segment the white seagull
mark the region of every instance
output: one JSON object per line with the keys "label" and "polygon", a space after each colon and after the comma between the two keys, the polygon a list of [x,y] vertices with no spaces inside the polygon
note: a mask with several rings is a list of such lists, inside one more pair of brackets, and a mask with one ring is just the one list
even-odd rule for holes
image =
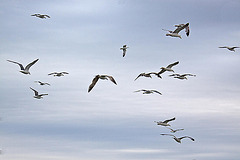
{"label": "white seagull", "polygon": [[162,30],[170,32],[166,34],[166,36],[179,37],[181,39],[182,39],[181,35],[177,34],[182,30],[185,29],[186,35],[189,36],[190,31],[189,27],[189,23],[185,23],[187,24],[183,24],[175,25],[175,27],[177,27],[174,31],[166,30],[167,29],[162,29]]}
{"label": "white seagull", "polygon": [[179,74],[172,74],[168,76],[173,76],[173,78],[177,78],[182,80],[185,79],[187,80],[187,77],[185,76],[194,76],[195,77],[197,75],[189,74],[181,74],[183,75]]}
{"label": "white seagull", "polygon": [[41,97],[49,94],[38,94],[38,92],[34,89],[30,87],[30,89],[34,91],[34,98],[38,99],[42,99],[44,97]]}
{"label": "white seagull", "polygon": [[160,134],[162,135],[166,135],[174,137],[173,138],[176,142],[181,143],[181,140],[184,138],[188,138],[192,140],[193,141],[195,141],[194,138],[193,138],[189,136],[185,136],[177,138],[177,137],[171,134]]}
{"label": "white seagull", "polygon": [[63,76],[65,75],[63,74],[70,74],[67,72],[55,72],[47,74],[49,75],[58,76],[58,77]]}
{"label": "white seagull", "polygon": [[148,94],[157,93],[161,95],[163,95],[158,91],[154,90],[150,90],[140,89],[142,90],[133,91],[135,92],[139,92],[143,91],[143,94]]}
{"label": "white seagull", "polygon": [[19,72],[23,73],[24,74],[30,74],[29,70],[31,66],[35,64],[39,59],[38,59],[34,60],[34,61],[30,63],[24,68],[23,65],[17,62],[9,60],[6,61],[8,61],[19,65],[21,70]]}
{"label": "white seagull", "polygon": [[48,83],[39,81],[35,81],[35,82],[40,84],[41,85],[51,85]]}
{"label": "white seagull", "polygon": [[171,68],[176,65],[180,63],[179,62],[180,61],[175,62],[171,64],[166,67],[161,67],[160,69],[162,70],[157,74],[161,74],[165,72],[166,71],[174,72]]}
{"label": "white seagull", "polygon": [[88,89],[88,92],[90,92],[93,88],[99,79],[104,80],[108,80],[108,79],[113,82],[113,83],[117,85],[116,81],[115,80],[112,76],[106,75],[96,75],[93,79],[91,84],[90,85]]}
{"label": "white seagull", "polygon": [[30,16],[35,16],[42,19],[46,19],[46,17],[49,18],[51,17],[48,15],[37,14],[34,14]]}
{"label": "white seagull", "polygon": [[171,130],[169,131],[173,133],[174,133],[178,131],[185,130],[183,129],[173,129],[169,127],[165,127]]}
{"label": "white seagull", "polygon": [[153,72],[149,72],[151,73],[141,73],[137,76],[135,80],[139,79],[138,78],[142,76],[152,78],[151,74],[153,74],[160,78],[162,78],[159,73]]}
{"label": "white seagull", "polygon": [[235,53],[235,48],[240,48],[240,47],[237,47],[233,46],[235,47],[224,46],[222,47],[218,47],[221,48],[226,48],[231,51],[234,51]]}
{"label": "white seagull", "polygon": [[122,50],[123,50],[123,58],[126,54],[127,48],[130,48],[126,46],[128,45],[122,45],[124,46],[119,49]]}
{"label": "white seagull", "polygon": [[167,123],[176,119],[174,116],[174,118],[163,121],[153,121],[157,123],[157,125],[168,126],[169,126],[171,125]]}

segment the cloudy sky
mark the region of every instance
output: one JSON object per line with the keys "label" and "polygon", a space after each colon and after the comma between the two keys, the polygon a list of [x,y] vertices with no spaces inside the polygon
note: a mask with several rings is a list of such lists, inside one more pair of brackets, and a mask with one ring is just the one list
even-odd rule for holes
{"label": "cloudy sky", "polygon": [[[233,52],[217,47],[222,46],[240,46],[240,0],[207,0],[197,1],[191,0],[90,0],[43,0],[39,1],[27,0],[0,0],[0,7],[0,72],[1,76],[0,95],[0,139],[1,159],[10,160],[66,160],[123,160],[216,160],[238,160],[240,156],[240,82],[240,48]],[[190,77],[186,80],[181,80],[170,77],[168,72],[162,73],[162,79],[142,77],[135,81],[134,80],[141,72],[159,72],[160,68],[176,61],[180,61],[178,65],[174,66],[174,71],[181,74],[186,73],[196,74],[196,77]],[[184,128],[184,130],[174,134],[178,137],[187,135],[195,138],[194,142],[189,139],[183,139],[181,144],[176,143],[170,136],[160,136],[161,133],[170,133],[168,129],[162,126],[158,126],[153,122],[167,119],[176,117],[175,121],[170,122],[172,129]],[[180,32],[182,39],[164,36],[167,32],[161,29],[174,30],[174,24],[190,23],[190,37],[185,36],[184,31]],[[87,92],[89,85],[96,74],[105,74],[112,75],[117,82],[117,86],[109,81],[99,81],[90,93]],[[12,60],[26,65],[38,58],[40,60],[30,69],[31,75],[25,75],[19,72],[19,66],[5,60]],[[162,95],[155,94],[147,95],[133,92],[140,89],[157,89]],[[48,93],[49,95],[40,100],[33,98],[33,92],[29,87],[36,89],[41,93]],[[48,76],[48,73],[66,71],[70,73],[62,77]],[[41,19],[30,15],[35,13],[48,14],[51,19]],[[126,56],[122,57],[120,47],[125,44],[129,46]],[[41,86],[33,81],[38,80],[50,83],[52,86]]]}

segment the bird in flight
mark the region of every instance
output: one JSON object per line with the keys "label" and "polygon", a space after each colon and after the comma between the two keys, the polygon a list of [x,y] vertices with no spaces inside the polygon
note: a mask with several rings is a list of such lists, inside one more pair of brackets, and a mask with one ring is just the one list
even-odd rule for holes
{"label": "bird in flight", "polygon": [[178,60],[177,62],[175,62],[171,64],[170,63],[167,67],[163,67],[159,68],[162,70],[157,74],[161,74],[165,72],[166,71],[174,72],[175,71],[171,69],[172,67],[180,63],[179,62]]}
{"label": "bird in flight", "polygon": [[181,140],[184,138],[188,138],[192,140],[193,141],[195,141],[195,139],[189,136],[185,136],[177,138],[177,137],[171,134],[159,134],[161,135],[165,135],[172,136],[175,141],[179,143],[181,143]]}
{"label": "bird in flight", "polygon": [[113,82],[113,83],[117,85],[116,81],[115,80],[112,76],[106,75],[96,75],[93,79],[91,84],[90,85],[88,89],[88,92],[90,92],[96,84],[99,79],[104,80],[108,80],[108,79]]}
{"label": "bird in flight", "polygon": [[237,46],[232,47],[226,46],[222,46],[224,47],[218,47],[221,48],[226,48],[231,51],[234,51],[235,53],[235,48],[240,48],[240,47],[235,47]]}
{"label": "bird in flight", "polygon": [[34,98],[38,99],[42,99],[44,97],[41,97],[49,94],[38,94],[38,92],[34,89],[30,87],[30,89],[34,91]]}
{"label": "bird in flight", "polygon": [[151,73],[140,73],[135,79],[136,81],[139,77],[143,77],[141,76],[152,78],[151,74],[153,74],[160,78],[162,78],[159,73],[153,72],[149,72]]}
{"label": "bird in flight", "polygon": [[143,91],[143,94],[148,94],[157,93],[161,95],[162,95],[159,91],[155,90],[150,90],[140,89],[142,90],[133,91],[135,92],[139,92]]}
{"label": "bird in flight", "polygon": [[162,30],[170,32],[165,35],[167,36],[176,37],[180,37],[178,38],[182,39],[181,35],[177,34],[182,30],[185,29],[186,34],[188,37],[190,33],[189,24],[190,23],[185,23],[187,24],[183,24],[175,25],[175,27],[177,27],[174,31],[163,29]]}
{"label": "bird in flight", "polygon": [[178,131],[185,130],[183,129],[173,129],[169,127],[165,127],[171,130],[169,131],[173,133],[174,133]]}
{"label": "bird in flight", "polygon": [[48,83],[39,81],[35,81],[35,82],[40,84],[41,85],[51,85]]}
{"label": "bird in flight", "polygon": [[34,14],[30,16],[35,16],[42,19],[50,18],[50,16],[48,15],[37,14]]}
{"label": "bird in flight", "polygon": [[58,77],[63,76],[65,75],[63,74],[70,74],[67,72],[55,72],[47,74],[49,75],[58,76]]}
{"label": "bird in flight", "polygon": [[30,74],[29,70],[31,66],[35,64],[39,59],[37,59],[27,65],[24,69],[24,66],[23,65],[17,62],[9,60],[6,61],[8,61],[19,65],[21,70],[19,72],[23,73],[24,74]]}
{"label": "bird in flight", "polygon": [[177,78],[182,80],[185,79],[187,80],[187,77],[185,76],[194,76],[194,77],[197,75],[189,74],[172,74],[168,76],[173,76],[173,78]]}
{"label": "bird in flight", "polygon": [[174,118],[163,121],[153,121],[157,123],[157,125],[168,126],[169,126],[171,125],[167,123],[176,119],[174,116]]}
{"label": "bird in flight", "polygon": [[122,45],[124,46],[119,49],[122,50],[123,50],[123,58],[126,54],[127,48],[130,48],[126,46],[128,45]]}

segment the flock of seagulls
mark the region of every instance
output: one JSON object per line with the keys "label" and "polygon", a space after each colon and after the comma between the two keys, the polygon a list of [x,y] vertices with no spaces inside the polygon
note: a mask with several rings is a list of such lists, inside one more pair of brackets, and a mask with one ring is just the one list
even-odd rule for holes
{"label": "flock of seagulls", "polygon": [[[160,125],[165,127],[171,130],[170,131],[170,132],[175,133],[179,131],[185,130],[181,128],[182,129],[173,129],[169,127],[166,126],[171,126],[168,122],[174,121],[176,119],[175,117],[173,118],[162,121],[153,121],[158,124],[156,125]],[[195,141],[195,139],[189,136],[184,136],[177,138],[175,135],[171,134],[167,134],[163,133],[165,134],[159,134],[162,135],[172,136],[175,141],[179,143],[181,143],[181,140],[184,138],[188,138],[193,141]]]}

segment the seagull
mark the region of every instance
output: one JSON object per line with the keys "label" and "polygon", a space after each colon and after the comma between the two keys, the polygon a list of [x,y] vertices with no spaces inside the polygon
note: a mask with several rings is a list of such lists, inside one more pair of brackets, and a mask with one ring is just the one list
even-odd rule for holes
{"label": "seagull", "polygon": [[179,37],[181,39],[182,39],[181,35],[177,34],[182,30],[185,29],[186,35],[189,36],[190,31],[189,27],[189,23],[185,23],[187,24],[183,24],[175,25],[175,27],[177,27],[174,31],[163,29],[162,30],[170,32],[166,34],[166,36]]}
{"label": "seagull", "polygon": [[153,121],[157,123],[157,125],[168,126],[169,126],[171,125],[167,123],[176,119],[174,116],[174,118],[163,121],[157,121],[159,122],[155,121]]}
{"label": "seagull", "polygon": [[151,75],[152,74],[156,75],[157,77],[162,78],[159,73],[153,72],[149,72],[151,73],[142,73],[137,76],[135,80],[136,80],[140,77],[142,76],[152,78]]}
{"label": "seagull", "polygon": [[49,85],[51,84],[39,81],[35,81],[35,82],[40,84],[41,85]]}
{"label": "seagull", "polygon": [[34,60],[34,61],[30,63],[24,68],[23,65],[17,62],[9,60],[6,61],[8,61],[19,65],[21,69],[20,72],[24,74],[30,74],[29,70],[31,66],[35,64],[39,59],[38,59]]}
{"label": "seagull", "polygon": [[166,67],[161,67],[160,69],[162,70],[157,74],[161,74],[165,72],[165,71],[169,71],[174,72],[171,68],[179,63],[179,61],[175,62],[171,64]]}
{"label": "seagull", "polygon": [[51,17],[48,15],[37,14],[34,14],[30,16],[35,16],[42,19],[46,19],[46,17],[49,18]]}
{"label": "seagull", "polygon": [[139,92],[143,91],[143,94],[148,94],[157,93],[161,95],[163,95],[158,91],[154,90],[150,90],[140,89],[142,90],[133,91],[135,92]]}
{"label": "seagull", "polygon": [[105,80],[109,80],[108,79],[113,82],[113,83],[117,85],[117,84],[113,77],[108,75],[96,75],[93,79],[91,84],[90,85],[88,89],[88,92],[90,92],[93,88],[99,79]]}
{"label": "seagull", "polygon": [[195,77],[197,75],[189,74],[181,74],[183,75],[177,74],[173,74],[168,76],[173,76],[175,78],[182,79],[180,80],[186,79],[187,81],[187,77],[185,76],[194,76]]}
{"label": "seagull", "polygon": [[44,97],[41,97],[49,94],[38,94],[38,92],[32,88],[30,87],[31,90],[33,90],[35,95],[34,94],[34,98],[38,99],[42,99]]}
{"label": "seagull", "polygon": [[175,130],[169,127],[165,127],[171,130],[170,132],[174,133],[178,131],[185,130],[183,129],[177,129]]}
{"label": "seagull", "polygon": [[127,49],[128,48],[130,48],[126,46],[128,45],[122,45],[124,46],[119,49],[122,50],[123,50],[123,58],[125,56]]}
{"label": "seagull", "polygon": [[177,138],[177,137],[171,134],[160,134],[162,135],[166,135],[174,137],[173,138],[176,142],[181,143],[181,140],[184,138],[188,138],[192,140],[193,141],[195,141],[194,138],[193,138],[189,136],[185,136]]}
{"label": "seagull", "polygon": [[221,48],[226,48],[231,51],[234,51],[235,53],[235,48],[240,48],[240,47],[234,47],[236,46],[232,47],[224,46],[222,47],[218,47]]}
{"label": "seagull", "polygon": [[47,75],[52,75],[60,77],[60,76],[64,76],[64,74],[70,74],[67,72],[52,72],[54,73],[50,73]]}

